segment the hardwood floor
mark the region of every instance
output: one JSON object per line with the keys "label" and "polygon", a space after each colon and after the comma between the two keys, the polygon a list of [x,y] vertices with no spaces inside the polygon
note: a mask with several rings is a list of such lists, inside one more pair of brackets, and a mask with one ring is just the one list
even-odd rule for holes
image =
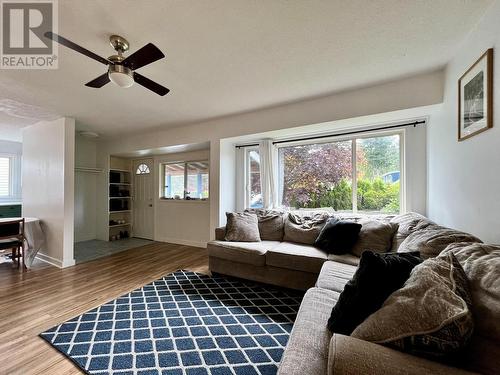
{"label": "hardwood floor", "polygon": [[78,374],[82,373],[73,363],[37,335],[43,331],[163,276],[179,269],[186,269],[202,273],[208,273],[208,258],[205,250],[186,246],[162,243],[154,243],[97,260],[62,269],[46,265],[38,265],[24,274],[7,263],[0,263],[0,374]]}

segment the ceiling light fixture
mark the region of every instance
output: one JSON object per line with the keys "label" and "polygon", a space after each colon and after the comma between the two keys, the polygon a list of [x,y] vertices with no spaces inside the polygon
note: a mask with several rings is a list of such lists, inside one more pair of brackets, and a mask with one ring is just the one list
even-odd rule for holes
{"label": "ceiling light fixture", "polygon": [[99,134],[95,132],[89,131],[81,131],[79,134],[84,137],[89,138],[98,138],[99,136]]}
{"label": "ceiling light fixture", "polygon": [[132,86],[134,82],[133,74],[132,70],[122,65],[110,65],[109,67],[108,74],[110,81],[118,86],[123,88],[127,88]]}

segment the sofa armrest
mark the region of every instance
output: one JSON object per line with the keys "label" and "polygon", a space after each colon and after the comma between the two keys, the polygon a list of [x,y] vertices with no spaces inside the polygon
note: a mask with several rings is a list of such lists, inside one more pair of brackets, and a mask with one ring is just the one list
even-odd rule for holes
{"label": "sofa armrest", "polygon": [[217,227],[215,230],[215,240],[224,241],[225,239],[226,227],[224,226],[222,227]]}
{"label": "sofa armrest", "polygon": [[469,374],[473,373],[395,350],[381,345],[342,335],[334,334],[330,342],[328,365],[328,375],[339,374],[362,374],[383,375],[401,374],[410,375],[431,374],[436,375]]}

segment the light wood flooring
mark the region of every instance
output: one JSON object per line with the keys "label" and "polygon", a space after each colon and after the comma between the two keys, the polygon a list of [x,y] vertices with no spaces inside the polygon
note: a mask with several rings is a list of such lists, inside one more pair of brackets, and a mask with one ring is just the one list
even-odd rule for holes
{"label": "light wood flooring", "polygon": [[63,269],[39,263],[32,269],[24,273],[7,263],[0,264],[0,374],[52,374],[82,374],[74,364],[37,335],[41,332],[144,285],[178,269],[185,269],[202,273],[208,273],[208,259],[206,250],[187,246],[161,243],[152,244],[129,250],[107,257]]}

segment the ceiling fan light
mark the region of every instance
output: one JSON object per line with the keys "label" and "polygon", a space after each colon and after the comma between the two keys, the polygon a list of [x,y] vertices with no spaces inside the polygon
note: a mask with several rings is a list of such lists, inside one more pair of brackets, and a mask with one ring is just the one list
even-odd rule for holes
{"label": "ceiling fan light", "polygon": [[131,70],[126,67],[119,65],[110,65],[109,69],[108,74],[110,81],[118,86],[123,88],[127,88],[133,85],[134,81]]}

